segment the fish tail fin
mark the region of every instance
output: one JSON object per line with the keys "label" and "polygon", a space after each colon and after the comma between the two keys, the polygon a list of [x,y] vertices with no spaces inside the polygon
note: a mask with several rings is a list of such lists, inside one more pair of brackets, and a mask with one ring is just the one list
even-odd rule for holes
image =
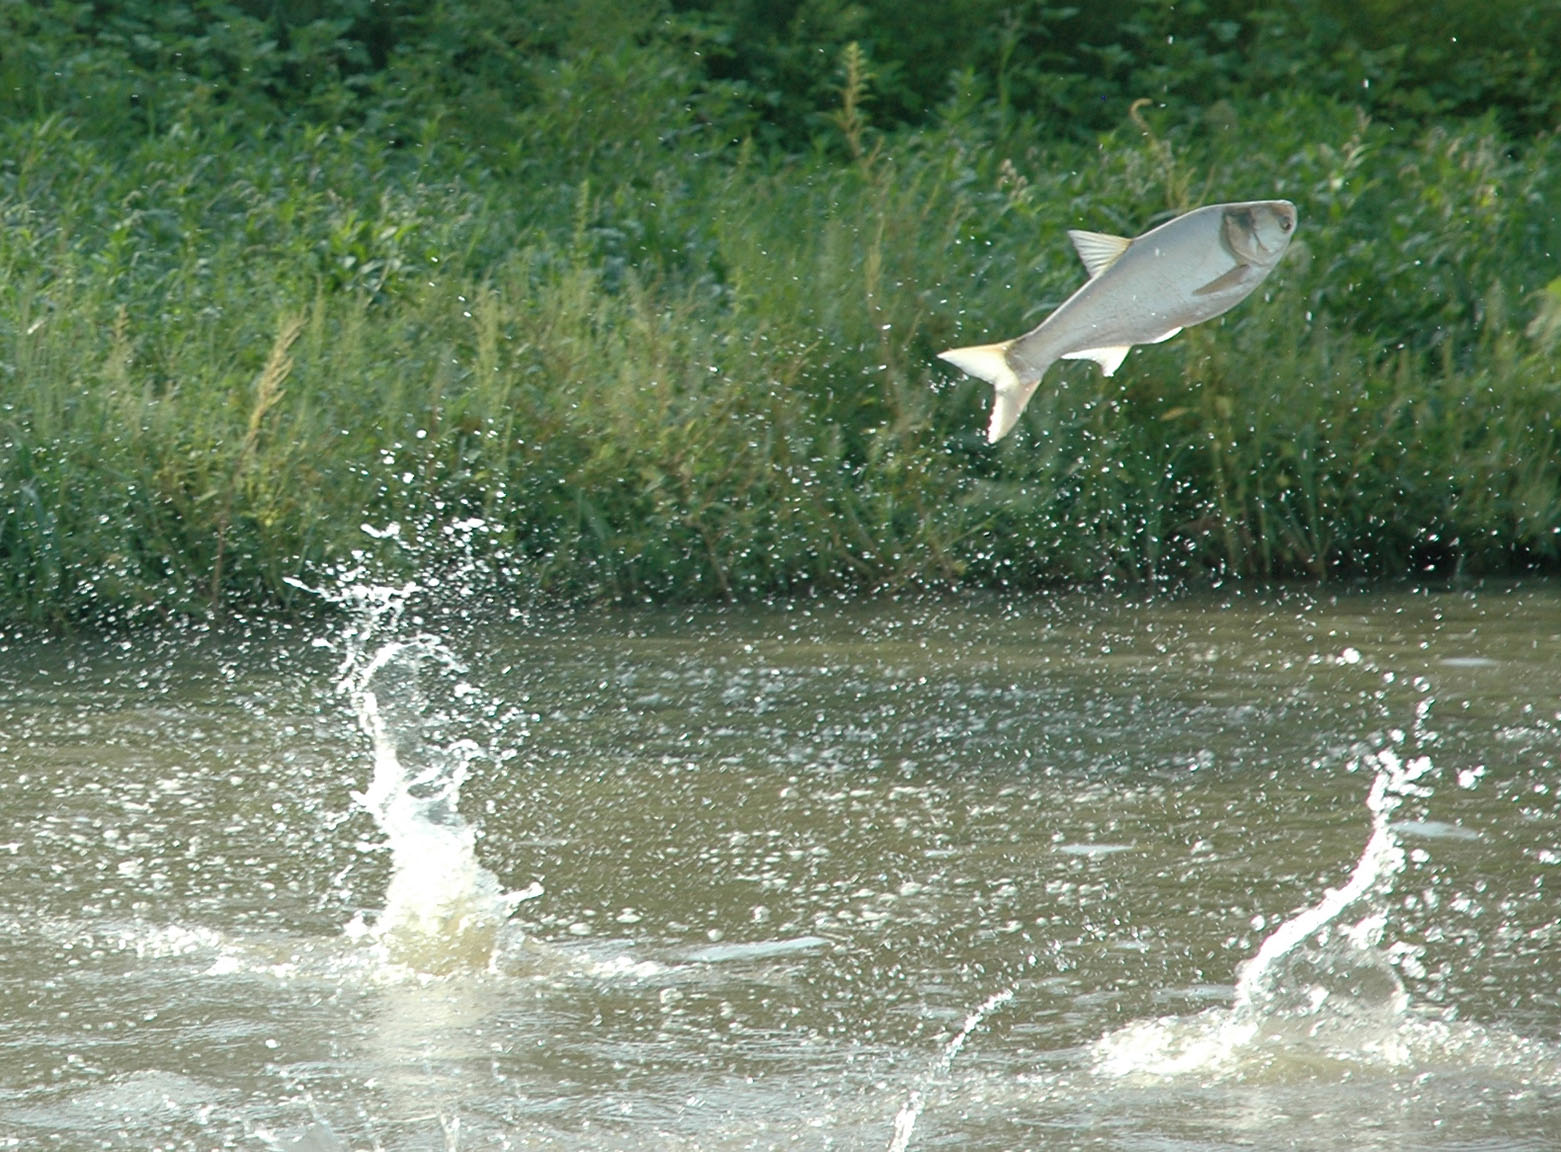
{"label": "fish tail fin", "polygon": [[939,353],[939,357],[968,373],[990,382],[996,391],[987,435],[989,443],[995,443],[1012,429],[1039,382],[1039,375],[1029,379],[1022,378],[1015,370],[1007,354],[1014,341],[952,349]]}

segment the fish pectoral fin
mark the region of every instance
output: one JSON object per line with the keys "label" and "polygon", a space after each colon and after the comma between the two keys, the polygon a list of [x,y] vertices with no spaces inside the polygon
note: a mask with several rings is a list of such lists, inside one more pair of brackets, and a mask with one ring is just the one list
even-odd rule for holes
{"label": "fish pectoral fin", "polygon": [[1112,376],[1120,366],[1131,349],[1132,344],[1117,346],[1085,349],[1064,353],[1063,359],[1093,359],[1101,368],[1106,377]]}
{"label": "fish pectoral fin", "polygon": [[1225,273],[1194,291],[1193,295],[1207,295],[1219,293],[1239,286],[1246,280],[1253,268],[1250,264],[1240,263]]}
{"label": "fish pectoral fin", "polygon": [[1170,339],[1181,332],[1183,327],[1177,326],[1169,329],[1162,334],[1142,341],[1142,343],[1159,343]]}
{"label": "fish pectoral fin", "polygon": [[1108,234],[1079,230],[1069,230],[1068,234],[1080,258],[1092,279],[1100,275],[1116,262],[1132,243],[1131,239]]}
{"label": "fish pectoral fin", "polygon": [[987,434],[989,443],[994,443],[1010,432],[1039,383],[1039,375],[1027,380],[1021,378],[1006,355],[1014,341],[994,344],[950,349],[938,354],[940,358],[968,373],[990,382],[994,388],[994,401]]}

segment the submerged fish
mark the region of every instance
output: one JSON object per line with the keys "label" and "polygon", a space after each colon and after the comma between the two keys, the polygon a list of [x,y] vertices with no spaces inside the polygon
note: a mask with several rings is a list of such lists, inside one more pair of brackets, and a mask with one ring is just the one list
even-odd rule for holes
{"label": "submerged fish", "polygon": [[1275,200],[1210,205],[1181,215],[1131,240],[1106,234],[1072,230],[1068,232],[1091,278],[1030,333],[1004,342],[946,350],[939,357],[993,384],[996,394],[987,436],[994,443],[1010,431],[1049,366],[1058,359],[1094,359],[1110,377],[1134,345],[1165,341],[1186,327],[1214,318],[1238,304],[1260,284],[1285,252],[1296,226],[1296,209],[1289,201]]}

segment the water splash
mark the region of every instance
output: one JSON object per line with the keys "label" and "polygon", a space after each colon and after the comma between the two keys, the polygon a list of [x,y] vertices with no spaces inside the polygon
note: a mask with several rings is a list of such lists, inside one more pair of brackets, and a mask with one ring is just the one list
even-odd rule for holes
{"label": "water splash", "polygon": [[1260,1015],[1282,1004],[1292,983],[1286,962],[1305,941],[1323,933],[1348,910],[1366,901],[1371,909],[1363,919],[1342,931],[1342,941],[1355,951],[1363,954],[1380,944],[1387,919],[1379,905],[1406,864],[1406,852],[1393,826],[1393,817],[1405,798],[1428,796],[1430,791],[1417,783],[1433,768],[1429,756],[1421,755],[1405,759],[1392,747],[1387,747],[1368,753],[1364,764],[1376,770],[1366,803],[1373,819],[1371,835],[1347,882],[1340,888],[1327,890],[1321,900],[1285,921],[1262,942],[1256,954],[1239,968],[1234,1008],[1236,1017]]}
{"label": "water splash", "polygon": [[[1398,966],[1413,963],[1412,949],[1381,946],[1388,925],[1387,898],[1408,860],[1393,818],[1406,799],[1429,797],[1430,789],[1422,782],[1434,769],[1429,754],[1405,755],[1406,733],[1394,730],[1388,743],[1365,754],[1356,764],[1374,772],[1366,803],[1372,822],[1370,836],[1347,881],[1278,926],[1239,968],[1232,1006],[1191,1017],[1139,1022],[1106,1036],[1092,1046],[1096,1071],[1114,1077],[1144,1075],[1160,1078],[1194,1073],[1205,1076],[1265,1069],[1280,1059],[1307,1064],[1361,1062],[1399,1067],[1416,1061],[1429,1049],[1445,1050],[1450,1040],[1445,1024],[1414,1018]],[[1424,747],[1435,740],[1424,727],[1432,700],[1425,695],[1416,707],[1413,744]],[[1361,914],[1353,923],[1344,921],[1353,910]]]}
{"label": "water splash", "polygon": [[947,1076],[955,1059],[971,1034],[992,1012],[1012,1000],[1015,991],[1011,988],[999,992],[990,997],[967,1016],[961,1027],[949,1041],[928,1075],[924,1086],[913,1090],[895,1118],[893,1133],[887,1152],[906,1152],[916,1124],[925,1106],[925,1088]]}
{"label": "water splash", "polygon": [[460,788],[483,751],[473,740],[461,736],[443,743],[433,734],[450,719],[431,698],[430,684],[442,684],[456,707],[470,693],[460,665],[438,640],[422,635],[411,640],[386,643],[376,650],[351,686],[359,723],[372,742],[374,771],[368,789],[353,796],[382,830],[392,854],[392,869],[384,906],[371,933],[393,962],[436,975],[491,964],[500,931],[523,894],[505,892],[497,878],[476,860],[476,831],[461,817],[457,805]]}
{"label": "water splash", "polygon": [[490,706],[470,680],[462,663],[439,637],[407,625],[408,605],[422,589],[413,581],[396,587],[373,583],[356,570],[345,574],[330,598],[351,610],[337,686],[349,699],[372,749],[373,767],[368,787],[352,796],[377,824],[391,853],[391,874],[383,907],[371,921],[354,920],[347,933],[382,950],[385,961],[425,974],[438,975],[486,969],[495,963],[501,933],[518,903],[541,894],[540,884],[512,893],[476,857],[477,832],[458,811],[459,792],[476,764],[502,758],[475,736]]}

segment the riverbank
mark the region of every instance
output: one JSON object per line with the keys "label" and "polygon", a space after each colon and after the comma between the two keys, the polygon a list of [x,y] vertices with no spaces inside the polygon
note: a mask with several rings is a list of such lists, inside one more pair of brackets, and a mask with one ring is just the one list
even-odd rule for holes
{"label": "riverbank", "polygon": [[[21,621],[200,613],[228,605],[286,607],[309,580],[360,555],[394,572],[480,558],[520,596],[615,600],[741,598],[801,591],[959,585],[1025,587],[1072,581],[1489,574],[1556,566],[1561,537],[1561,144],[1553,133],[1516,139],[1494,116],[1407,124],[1301,89],[1213,103],[1116,101],[1109,128],[1083,135],[1020,113],[976,74],[916,122],[875,124],[873,61],[856,48],[818,66],[834,105],[807,149],[766,144],[749,107],[711,80],[685,37],[631,37],[516,55],[524,75],[483,89],[387,88],[333,118],[312,102],[264,116],[213,81],[171,68],[115,73],[103,41],[22,94],[0,130],[0,387],[0,616]],[[1013,438],[984,444],[988,389],[935,360],[939,348],[1015,334],[1034,324],[1082,279],[1064,232],[1072,226],[1132,234],[1199,202],[1285,195],[1300,207],[1299,238],[1261,293],[1221,320],[1134,354],[1111,380],[1087,362],[1054,368]]]}

